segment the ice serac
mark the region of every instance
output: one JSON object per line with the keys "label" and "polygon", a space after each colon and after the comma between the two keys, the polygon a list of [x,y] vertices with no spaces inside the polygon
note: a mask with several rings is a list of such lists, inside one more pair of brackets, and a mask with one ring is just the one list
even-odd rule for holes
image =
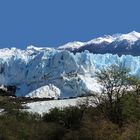
{"label": "ice serac", "polygon": [[120,58],[118,55],[106,54],[103,55],[90,53],[86,51],[79,53],[74,54],[68,51],[64,50],[58,50],[45,48],[41,49],[33,48],[27,48],[26,50],[22,50],[14,48],[10,49],[0,49],[0,86],[7,85],[11,85],[16,86],[16,96],[24,96],[37,97],[41,98],[44,97],[49,98],[53,98],[70,97],[77,96],[94,92],[100,92],[100,86],[97,82],[95,76],[95,72],[99,69],[109,66],[109,65],[117,63],[117,64],[122,63],[127,67],[128,67],[132,70],[132,74],[140,75],[140,56],[122,55]]}
{"label": "ice serac", "polygon": [[58,98],[60,95],[60,90],[58,88],[51,84],[48,85],[44,86],[43,86],[39,88],[38,89],[31,92],[27,95],[26,96],[26,97],[30,97],[35,98],[33,97],[38,98],[51,98],[58,99]]}

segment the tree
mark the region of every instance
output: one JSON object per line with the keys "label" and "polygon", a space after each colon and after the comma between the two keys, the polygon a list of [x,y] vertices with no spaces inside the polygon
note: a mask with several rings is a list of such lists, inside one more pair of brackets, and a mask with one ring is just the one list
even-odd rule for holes
{"label": "tree", "polygon": [[96,76],[97,80],[101,85],[102,92],[101,93],[99,97],[98,95],[98,102],[103,104],[104,109],[103,107],[102,109],[110,120],[115,123],[119,124],[121,127],[122,123],[122,109],[121,98],[126,95],[131,84],[135,82],[133,78],[130,74],[130,70],[127,68],[126,68],[121,64],[119,65],[112,65],[107,68],[105,68],[97,72],[96,71]]}

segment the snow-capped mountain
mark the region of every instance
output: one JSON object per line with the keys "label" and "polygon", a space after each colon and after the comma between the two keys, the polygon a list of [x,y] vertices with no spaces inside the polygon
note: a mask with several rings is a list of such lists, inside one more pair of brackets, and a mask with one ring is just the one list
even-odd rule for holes
{"label": "snow-capped mountain", "polygon": [[[119,51],[122,50],[120,54],[125,54],[132,50],[132,55],[136,49],[135,55],[140,53],[138,50],[140,45],[140,33],[132,32],[128,34],[110,36],[106,36],[94,39],[86,43],[84,42],[79,42],[69,43],[56,49],[52,48],[39,48],[32,46],[26,47],[28,49],[22,50],[15,48],[7,49],[9,48],[0,49],[0,87],[11,86],[16,87],[16,96],[39,97],[56,98],[70,97],[77,96],[94,92],[100,92],[100,86],[97,82],[95,76],[95,72],[100,69],[108,66],[115,63],[123,63],[125,66],[130,68],[133,74],[140,76],[140,56],[124,55],[119,56]],[[108,47],[115,48],[111,50],[113,54],[93,54],[99,51],[103,53],[104,50],[111,49]],[[93,53],[86,51],[82,48],[89,48],[87,47],[96,49]],[[78,51],[83,49],[83,51],[76,53],[70,51]],[[123,45],[126,44],[127,48]],[[98,46],[92,46],[93,44]]]}
{"label": "snow-capped mountain", "polygon": [[121,55],[125,54],[127,55],[131,54],[129,55],[139,56],[140,54],[140,33],[134,31],[127,34],[121,34],[111,35],[113,36],[107,35],[102,37],[96,38],[90,41],[86,42],[73,42],[66,44],[63,46],[62,46],[58,48],[62,50],[62,49],[71,51],[75,53],[77,52],[81,52],[85,50],[87,50],[95,54],[102,54],[109,53]]}
{"label": "snow-capped mountain", "polygon": [[72,51],[76,49],[78,49],[85,44],[84,42],[74,41],[75,42],[70,42],[64,45],[60,46],[59,47],[60,50],[67,50]]}

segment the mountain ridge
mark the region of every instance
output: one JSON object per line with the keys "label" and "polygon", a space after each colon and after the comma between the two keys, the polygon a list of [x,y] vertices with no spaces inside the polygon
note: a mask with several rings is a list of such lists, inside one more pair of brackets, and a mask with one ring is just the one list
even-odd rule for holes
{"label": "mountain ridge", "polygon": [[[121,55],[125,54],[126,55],[132,55],[136,56],[140,55],[140,33],[136,32],[137,31],[132,31],[132,32],[125,34],[115,34],[111,36],[112,35],[104,35],[103,37],[99,37],[91,40],[87,42],[79,42],[81,43],[73,42],[72,44],[72,42],[59,47],[58,48],[58,49],[63,50],[68,50],[75,53],[77,52],[81,52],[87,50],[92,53],[97,54],[102,54],[109,53]],[[75,45],[76,43],[80,45]]]}

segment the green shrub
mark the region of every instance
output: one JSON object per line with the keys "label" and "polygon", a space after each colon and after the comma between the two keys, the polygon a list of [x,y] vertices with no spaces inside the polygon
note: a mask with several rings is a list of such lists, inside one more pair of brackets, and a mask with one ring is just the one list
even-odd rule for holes
{"label": "green shrub", "polygon": [[69,128],[75,128],[79,127],[80,124],[83,117],[84,112],[82,108],[76,107],[75,107],[69,106],[71,107],[67,107],[63,109],[53,108],[55,109],[50,110],[50,112],[44,115],[43,120],[46,122],[55,122],[63,125],[64,127]]}

